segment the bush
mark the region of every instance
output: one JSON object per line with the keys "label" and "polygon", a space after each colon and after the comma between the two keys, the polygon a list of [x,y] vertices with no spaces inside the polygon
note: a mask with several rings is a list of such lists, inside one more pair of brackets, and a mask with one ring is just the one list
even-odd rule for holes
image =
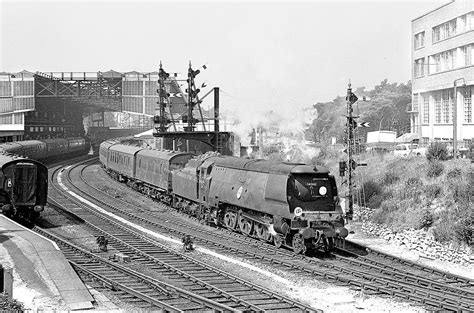
{"label": "bush", "polygon": [[[362,202],[367,204],[371,203],[372,199],[383,194],[382,187],[381,188],[380,184],[372,180],[364,182],[364,183],[362,187],[362,191],[360,188],[356,191],[361,195],[362,201]],[[377,200],[376,203],[378,203],[377,207],[381,204]],[[359,205],[363,205],[361,204],[359,203]]]}
{"label": "bush", "polygon": [[367,207],[374,209],[379,208],[384,198],[384,196],[382,195],[373,195],[367,202]]}
{"label": "bush", "polygon": [[432,185],[427,185],[424,187],[424,191],[426,195],[429,199],[433,199],[437,197],[442,194],[442,188],[440,185],[434,184],[430,184]]}
{"label": "bush", "polygon": [[444,170],[444,166],[442,163],[438,162],[433,162],[429,164],[427,171],[427,176],[431,178],[440,176]]}
{"label": "bush", "polygon": [[387,171],[384,176],[383,181],[382,181],[384,185],[390,185],[400,180],[399,176],[393,171]]}
{"label": "bush", "polygon": [[389,199],[382,202],[379,208],[375,210],[371,218],[373,222],[380,224],[390,224],[393,218],[393,213],[398,211],[399,207],[398,205],[398,201],[397,201],[393,199]]}
{"label": "bush", "polygon": [[9,298],[5,293],[1,293],[0,296],[0,311],[3,312],[24,312],[24,308],[23,304],[14,299]]}
{"label": "bush", "polygon": [[428,229],[433,223],[433,217],[432,213],[428,210],[424,210],[419,220],[419,227],[417,228],[422,229],[420,228]]}
{"label": "bush", "polygon": [[449,171],[446,175],[447,178],[449,179],[453,179],[460,178],[462,176],[462,172],[461,169],[457,168],[453,168],[453,169]]}
{"label": "bush", "polygon": [[448,151],[446,143],[434,142],[429,147],[427,151],[426,156],[429,161],[443,161],[448,159]]}
{"label": "bush", "polygon": [[410,199],[416,201],[418,201],[423,191],[422,189],[423,183],[419,177],[411,177],[404,183],[403,187],[399,190],[399,194],[402,200],[405,199]]}
{"label": "bush", "polygon": [[442,242],[448,242],[453,240],[458,243],[463,242],[463,243],[472,244],[472,237],[474,233],[474,213],[470,207],[469,203],[465,203],[460,205],[458,204],[453,206],[454,209],[442,211],[440,214],[438,222],[433,227],[433,233],[435,240]]}
{"label": "bush", "polygon": [[461,219],[454,224],[454,228],[455,238],[460,242],[464,242],[471,245],[473,238],[474,217],[471,215],[472,216],[467,216]]}

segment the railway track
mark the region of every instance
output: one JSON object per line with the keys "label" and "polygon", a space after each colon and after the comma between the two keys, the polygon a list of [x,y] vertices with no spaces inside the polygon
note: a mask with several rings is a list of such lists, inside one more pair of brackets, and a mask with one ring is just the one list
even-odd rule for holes
{"label": "railway track", "polygon": [[54,234],[43,229],[35,227],[34,231],[56,242],[65,256],[76,271],[92,280],[117,292],[121,299],[133,304],[136,307],[146,310],[162,310],[172,312],[184,312],[201,311],[205,312],[226,311],[238,311],[228,306],[227,306],[174,286],[157,280],[97,255],[70,243]]}
{"label": "railway track", "polygon": [[[69,212],[93,230],[95,236],[101,235],[107,238],[111,246],[122,254],[130,257],[131,263],[135,266],[140,265],[159,276],[181,285],[185,289],[204,298],[211,299],[216,302],[236,310],[267,311],[292,311],[297,312],[318,311],[308,306],[259,286],[251,283],[194,259],[186,254],[172,249],[163,245],[136,231],[131,230],[129,226],[120,223],[94,209],[90,208],[64,193],[53,178],[53,188],[50,203],[59,207],[69,208]],[[59,175],[59,168],[52,176]]]}
{"label": "railway track", "polygon": [[[292,269],[311,273],[316,276],[338,281],[372,292],[393,295],[420,303],[431,308],[440,308],[450,310],[474,310],[472,287],[474,283],[470,280],[443,272],[423,267],[419,265],[413,266],[406,264],[404,269],[382,262],[358,256],[359,259],[345,257],[337,256],[328,262],[302,256],[297,256],[290,252],[275,248],[259,241],[230,232],[218,230],[220,236],[216,236],[216,230],[205,231],[202,227],[193,227],[188,223],[173,221],[167,221],[167,225],[162,225],[158,222],[150,220],[150,215],[156,214],[117,199],[113,200],[123,208],[121,213],[132,218],[139,218],[142,213],[147,217],[141,221],[151,224],[155,229],[172,234],[179,237],[185,234],[190,234],[200,243],[216,250],[250,258],[257,259],[264,263],[273,264]],[[245,250],[234,246],[238,243],[248,246]],[[96,192],[102,192],[84,181],[83,182]],[[300,261],[304,264],[295,264],[295,260]],[[401,264],[402,260],[392,257]],[[162,208],[166,211],[166,206],[161,204]],[[313,266],[307,265],[317,265],[317,272]],[[432,273],[427,277],[426,272]]]}
{"label": "railway track", "polygon": [[383,267],[387,267],[397,271],[402,270],[403,272],[438,281],[445,285],[463,288],[467,291],[470,291],[470,294],[474,296],[474,281],[466,277],[439,270],[435,268],[423,265],[404,259],[398,258],[375,249],[366,247],[346,239],[345,248],[338,247],[336,251],[341,254],[337,256],[349,256],[350,258]]}

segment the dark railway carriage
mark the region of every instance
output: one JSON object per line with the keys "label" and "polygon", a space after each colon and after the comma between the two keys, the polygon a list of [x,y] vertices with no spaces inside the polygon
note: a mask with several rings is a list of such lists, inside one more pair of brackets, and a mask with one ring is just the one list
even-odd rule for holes
{"label": "dark railway carriage", "polygon": [[9,142],[5,143],[2,143],[0,146],[0,152],[8,153],[12,154],[21,155],[23,146],[20,144],[16,142]]}
{"label": "dark railway carriage", "polygon": [[155,198],[159,197],[165,202],[170,203],[171,198],[169,196],[172,186],[172,171],[183,168],[186,164],[194,155],[189,153],[181,152],[175,152],[167,150],[159,150],[143,149],[136,154],[136,171],[135,176],[136,180],[141,182],[139,187],[141,191]]}
{"label": "dark railway carriage", "polygon": [[67,139],[44,139],[46,140],[42,140],[46,145],[46,153],[45,157],[51,155],[58,155],[67,153],[68,151],[69,144]]}
{"label": "dark railway carriage", "polygon": [[11,154],[38,159],[43,155],[46,148],[45,143],[37,140],[26,140],[28,141],[23,141],[6,143],[2,144],[0,149]]}
{"label": "dark railway carriage", "polygon": [[99,147],[99,159],[101,163],[105,167],[107,168],[108,166],[108,155],[109,151],[108,151],[111,146],[118,143],[117,141],[109,140],[108,141],[102,142]]}
{"label": "dark railway carriage", "polygon": [[43,211],[47,201],[48,171],[44,165],[37,161],[23,158],[12,155],[0,154],[0,206],[4,214],[15,219],[33,223],[38,216]]}
{"label": "dark railway carriage", "polygon": [[45,155],[46,148],[46,144],[44,142],[37,140],[30,140],[26,141],[22,141],[18,143],[22,146],[22,151],[19,155],[27,157],[33,159],[37,160],[43,158]]}
{"label": "dark railway carriage", "polygon": [[86,138],[78,137],[74,137],[76,138],[68,138],[68,148],[67,153],[70,153],[81,152],[88,149],[88,143],[89,145],[91,144],[87,142]]}
{"label": "dark railway carriage", "polygon": [[37,160],[42,160],[54,158],[62,155],[82,153],[89,151],[90,146],[90,142],[87,138],[77,137],[76,138],[60,139],[30,140],[8,143],[0,144],[0,152],[3,151],[20,156],[26,157]]}
{"label": "dark railway carriage", "polygon": [[107,166],[114,174],[119,181],[123,181],[127,182],[131,179],[135,179],[136,161],[136,154],[144,148],[134,146],[122,145],[113,145],[108,148],[107,162]]}

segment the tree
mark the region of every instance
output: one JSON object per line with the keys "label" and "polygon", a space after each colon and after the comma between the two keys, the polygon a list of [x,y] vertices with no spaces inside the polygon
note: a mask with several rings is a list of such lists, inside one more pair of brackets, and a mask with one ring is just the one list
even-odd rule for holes
{"label": "tree", "polygon": [[[358,128],[358,135],[365,138],[368,131],[372,131],[379,130],[379,126],[383,129],[396,131],[400,136],[403,129],[407,129],[410,124],[409,116],[406,110],[406,106],[411,100],[411,83],[409,80],[406,84],[390,83],[385,78],[380,84],[375,86],[373,90],[366,91],[364,86],[356,88],[354,92],[360,99],[364,96],[369,96],[370,102],[358,101],[354,106],[354,115],[359,116],[358,121],[370,122],[371,128]],[[346,113],[346,104],[345,97],[338,96],[333,101],[324,103],[318,102],[313,106],[318,112],[318,118],[314,120],[307,133],[314,141],[329,142],[331,137],[336,137],[338,141],[342,141],[344,135],[343,131],[346,121],[345,117]]]}

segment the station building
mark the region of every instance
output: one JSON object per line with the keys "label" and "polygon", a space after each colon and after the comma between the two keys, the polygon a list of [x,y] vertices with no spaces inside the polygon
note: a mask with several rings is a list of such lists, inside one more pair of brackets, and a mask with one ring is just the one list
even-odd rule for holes
{"label": "station building", "polygon": [[474,119],[472,97],[474,90],[474,1],[458,1],[454,0],[417,18],[412,21],[412,103],[408,106],[407,110],[411,117],[411,132],[423,143],[435,141],[441,141],[452,143],[455,137],[459,148],[467,147],[474,138]]}

